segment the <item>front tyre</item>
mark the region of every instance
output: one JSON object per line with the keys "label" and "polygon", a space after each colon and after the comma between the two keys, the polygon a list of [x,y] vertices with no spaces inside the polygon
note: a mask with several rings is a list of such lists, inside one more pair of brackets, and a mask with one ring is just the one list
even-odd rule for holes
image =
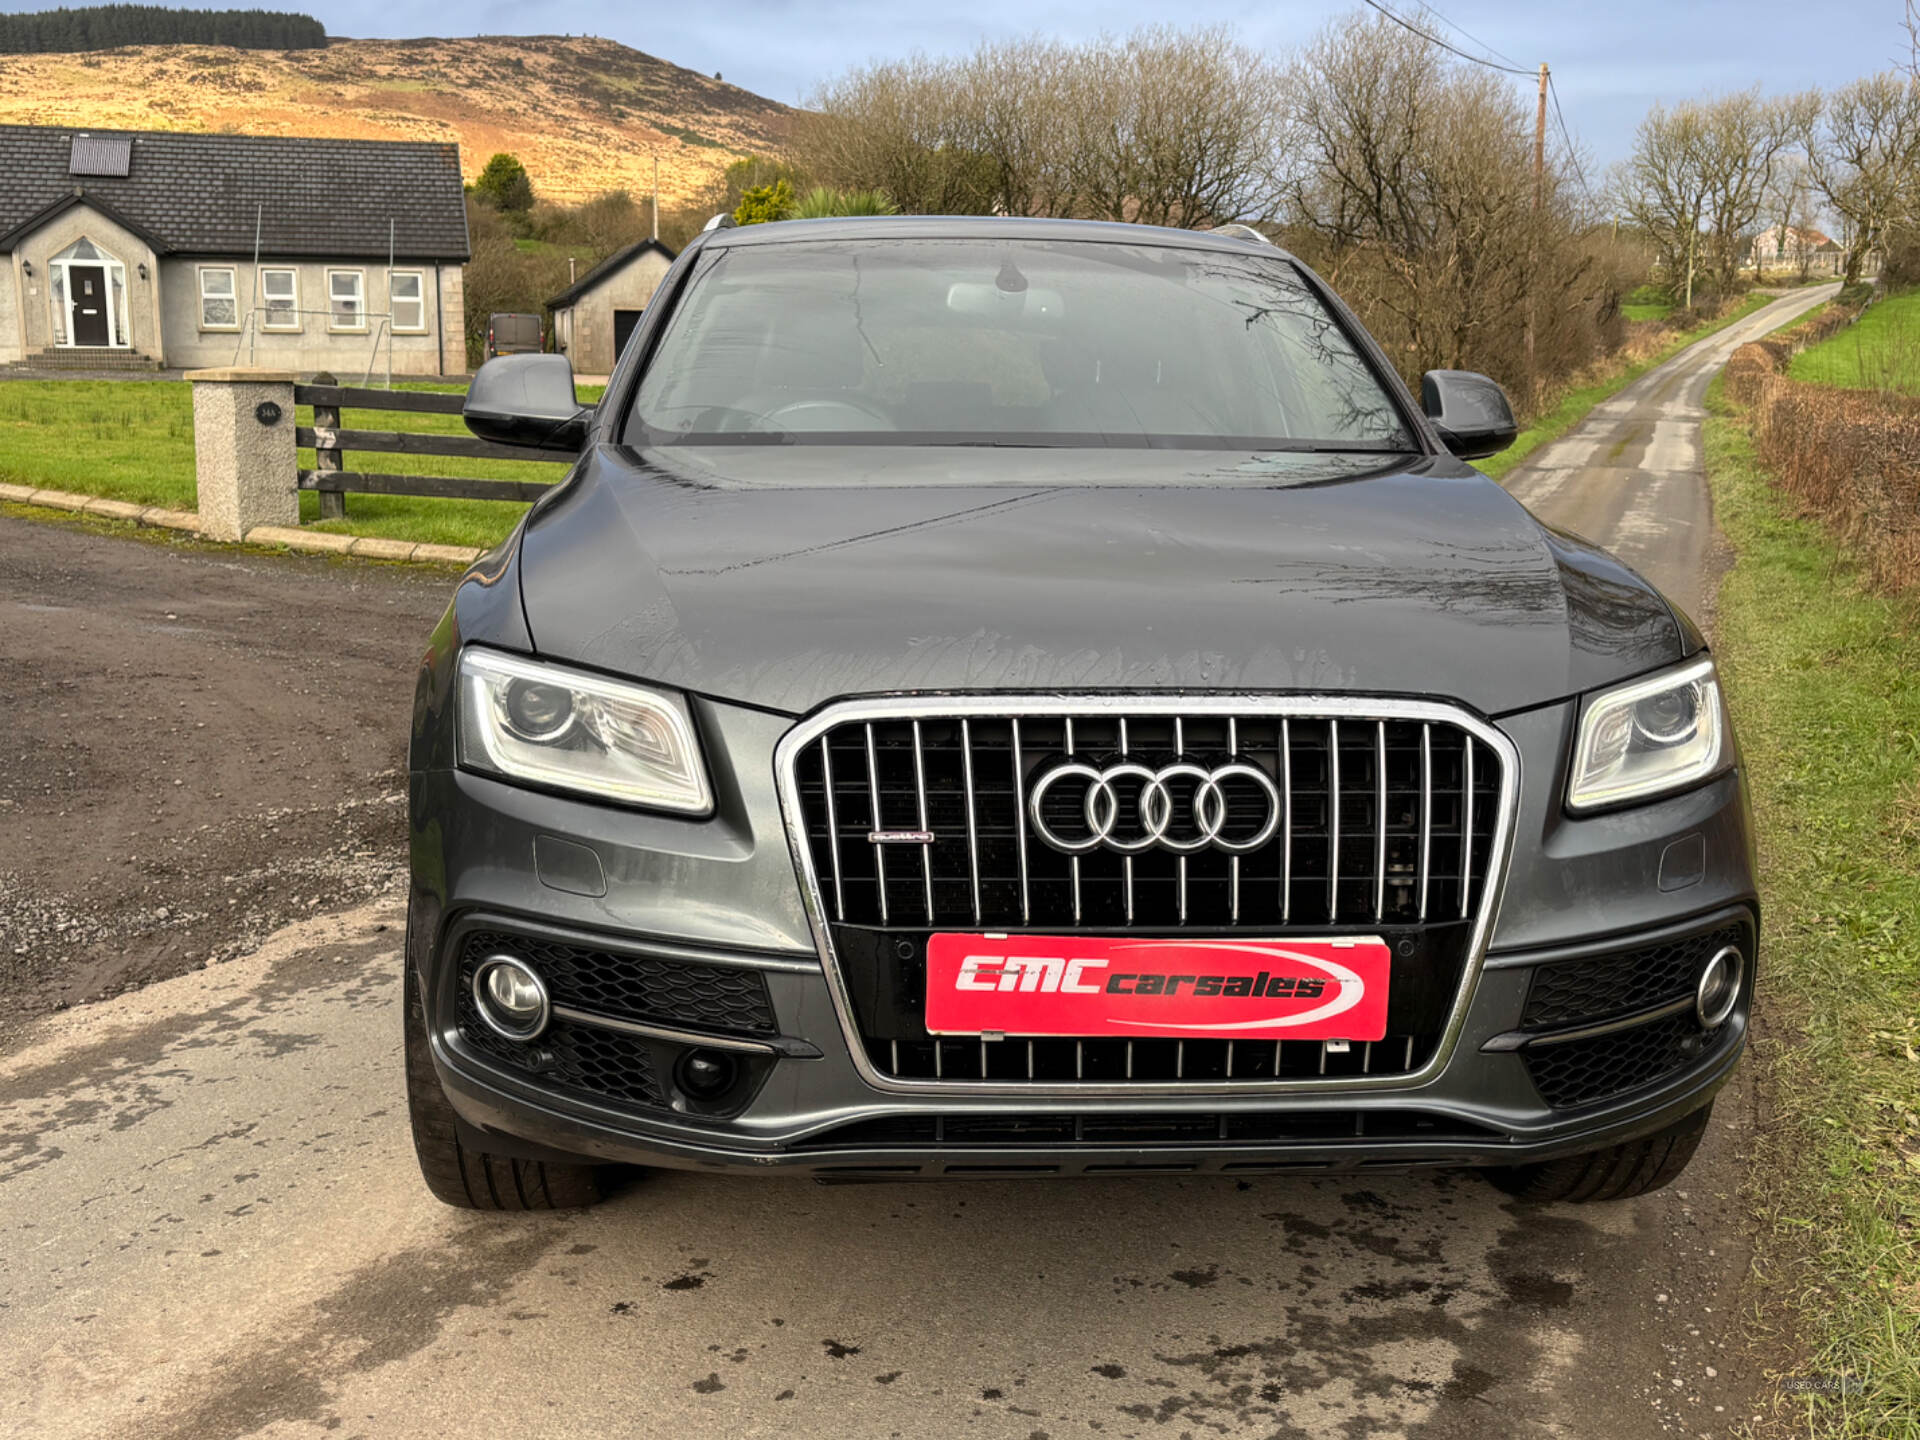
{"label": "front tyre", "polygon": [[[407,1097],[412,1136],[423,1179],[434,1196],[448,1205],[474,1210],[519,1211],[571,1209],[593,1205],[603,1197],[597,1167],[516,1159],[467,1148],[460,1142],[454,1111],[441,1086],[429,1050],[426,1017],[417,978],[410,962],[403,980],[404,1042]],[[411,962],[413,927],[410,911],[408,953]]]}
{"label": "front tyre", "polygon": [[1692,1158],[1704,1134],[1712,1109],[1711,1103],[1656,1134],[1605,1149],[1531,1165],[1489,1169],[1488,1176],[1497,1186],[1527,1203],[1579,1203],[1628,1199],[1662,1189],[1679,1176]]}

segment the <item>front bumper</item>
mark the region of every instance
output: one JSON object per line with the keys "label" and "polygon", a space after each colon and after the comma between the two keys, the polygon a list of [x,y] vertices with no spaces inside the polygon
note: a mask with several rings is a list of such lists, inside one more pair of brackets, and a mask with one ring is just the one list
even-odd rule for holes
{"label": "front bumper", "polygon": [[[1343,1118],[1364,1123],[1368,1116],[1381,1115],[1386,1133],[1374,1138],[1313,1136],[1286,1140],[1110,1140],[1010,1142],[976,1138],[930,1143],[906,1136],[879,1142],[858,1135],[752,1142],[738,1133],[597,1117],[578,1106],[557,1104],[554,1097],[480,1075],[436,1052],[444,1084],[474,1148],[538,1159],[575,1159],[691,1170],[757,1169],[826,1179],[1001,1178],[1142,1173],[1266,1173],[1520,1165],[1598,1149],[1659,1131],[1708,1103],[1731,1076],[1744,1042],[1744,1018],[1730,1026],[1706,1063],[1674,1082],[1564,1123],[1531,1131],[1470,1134],[1440,1110],[1395,1108],[1370,1100],[1339,1108]],[[1220,1108],[1155,1103],[1153,1115],[1217,1120]],[[1002,1104],[992,1112],[996,1120],[1026,1112]],[[1060,1107],[1027,1107],[1038,1118],[1056,1115]],[[1431,1133],[1423,1136],[1405,1120],[1410,1113]],[[1265,1118],[1275,1113],[1270,1105],[1250,1112]],[[1324,1113],[1325,1105],[1287,1108]]]}
{"label": "front bumper", "polygon": [[[423,989],[436,1068],[472,1143],[494,1152],[685,1168],[758,1168],[845,1178],[1308,1169],[1520,1164],[1620,1143],[1660,1129],[1707,1103],[1735,1066],[1746,1036],[1757,924],[1745,798],[1738,772],[1649,806],[1574,821],[1557,803],[1573,707],[1556,705],[1499,721],[1519,751],[1524,775],[1501,913],[1458,1038],[1435,1071],[1414,1083],[1293,1093],[1181,1093],[1173,1086],[1095,1097],[885,1093],[855,1065],[812,940],[767,758],[790,721],[760,712],[696,701],[720,803],[713,819],[695,822],[624,812],[527,791],[452,769],[421,769],[411,776],[415,926],[408,978]],[[460,970],[464,940],[478,929],[588,949],[640,950],[755,978],[772,1018],[761,1030],[663,1021],[622,1041],[644,1054],[651,1092],[611,1095],[505,1064],[462,1029]],[[1533,974],[1732,926],[1745,937],[1746,982],[1731,1018],[1712,1034],[1675,1034],[1677,1049],[1650,1079],[1547,1103],[1521,1040],[1568,1024],[1527,1024]],[[745,1042],[742,1083],[717,1105],[692,1099],[678,1089],[677,1064],[704,1034]]]}

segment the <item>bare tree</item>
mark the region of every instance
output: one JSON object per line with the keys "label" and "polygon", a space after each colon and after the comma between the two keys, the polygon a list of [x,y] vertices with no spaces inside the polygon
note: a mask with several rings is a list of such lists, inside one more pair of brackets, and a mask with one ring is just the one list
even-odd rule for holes
{"label": "bare tree", "polygon": [[1078,54],[1066,92],[1070,117],[1069,186],[1087,213],[1103,218],[1190,228],[1232,219],[1267,219],[1274,211],[1273,159],[1279,138],[1282,90],[1278,70],[1257,52],[1233,42],[1226,29],[1212,28],[1185,33],[1158,26],[1136,32],[1123,43],[1104,42]]}
{"label": "bare tree", "polygon": [[804,168],[833,185],[885,188],[906,211],[996,210],[1012,214],[1116,219],[1190,227],[1231,219],[1266,219],[1273,209],[1273,164],[1281,110],[1277,67],[1222,29],[1151,28],[1077,47],[1037,39],[984,45],[969,56],[945,61],[919,57],[858,70],[822,90],[796,141]]}
{"label": "bare tree", "polygon": [[990,160],[972,147],[954,86],[953,62],[938,62],[922,56],[854,71],[820,91],[795,134],[794,151],[802,169],[817,180],[838,188],[884,190],[902,209],[911,213],[986,214],[995,208],[997,185]]}
{"label": "bare tree", "polygon": [[[1288,75],[1288,241],[1338,285],[1409,375],[1434,367],[1481,369],[1502,377],[1529,402],[1529,387],[1575,368],[1593,353],[1602,326],[1617,313],[1617,275],[1586,242],[1567,177],[1557,163],[1546,172],[1543,207],[1534,206],[1532,110],[1521,91],[1496,74],[1459,64],[1422,38],[1379,18],[1358,16],[1336,23],[1297,58]],[[1540,331],[1533,374],[1525,362],[1525,319],[1531,308]]]}
{"label": "bare tree", "polygon": [[1812,178],[1826,204],[1841,218],[1847,248],[1845,278],[1848,284],[1857,283],[1867,257],[1886,249],[1894,231],[1915,225],[1920,177],[1920,80],[1900,71],[1888,71],[1840,86],[1827,97],[1818,127],[1809,126],[1807,144]]}
{"label": "bare tree", "polygon": [[1615,171],[1614,184],[1621,210],[1644,235],[1654,250],[1658,266],[1683,304],[1690,305],[1700,232],[1709,200],[1700,117],[1695,107],[1685,105],[1671,109],[1656,102],[1641,121],[1630,157]]}
{"label": "bare tree", "polygon": [[1080,213],[1081,204],[1067,169],[1073,138],[1063,91],[1074,82],[1076,52],[1062,43],[1041,38],[984,44],[960,69],[953,103],[964,117],[970,140],[994,168],[997,205],[1008,214],[1037,217],[1066,218]]}
{"label": "bare tree", "polygon": [[1631,155],[1615,176],[1620,207],[1653,243],[1662,269],[1684,303],[1691,306],[1697,274],[1709,271],[1723,294],[1735,287],[1741,262],[1783,163],[1819,107],[1814,95],[1768,100],[1756,89],[1716,98],[1683,102],[1670,108],[1656,103],[1641,121]]}
{"label": "bare tree", "polygon": [[1784,190],[1786,202],[1782,212],[1792,240],[1790,253],[1797,277],[1803,283],[1809,279],[1815,258],[1824,239],[1819,232],[1819,202],[1807,158],[1801,154],[1788,171]]}
{"label": "bare tree", "polygon": [[1818,203],[1805,154],[1793,153],[1786,156],[1772,178],[1759,218],[1767,222],[1753,241],[1752,255],[1757,279],[1763,273],[1769,260],[1784,261],[1803,283],[1809,278],[1817,251]]}
{"label": "bare tree", "polygon": [[[791,158],[813,181],[839,188],[884,189],[906,212],[968,210],[1198,227],[1233,219],[1261,222],[1336,282],[1409,377],[1434,366],[1482,369],[1507,381],[1527,405],[1541,384],[1572,373],[1619,336],[1626,249],[1607,240],[1572,189],[1569,156],[1554,155],[1535,201],[1533,88],[1468,64],[1380,16],[1354,15],[1287,63],[1242,46],[1225,28],[1182,31],[1161,27],[1075,46],[1038,38],[989,44],[957,60],[917,58],[858,69],[825,87],[800,123]],[[1527,317],[1536,332],[1536,365],[1526,362]]]}
{"label": "bare tree", "polygon": [[1703,209],[1709,265],[1722,295],[1735,289],[1742,259],[1774,183],[1793,148],[1820,112],[1818,94],[1762,98],[1757,87],[1696,104],[1696,153],[1705,204]]}

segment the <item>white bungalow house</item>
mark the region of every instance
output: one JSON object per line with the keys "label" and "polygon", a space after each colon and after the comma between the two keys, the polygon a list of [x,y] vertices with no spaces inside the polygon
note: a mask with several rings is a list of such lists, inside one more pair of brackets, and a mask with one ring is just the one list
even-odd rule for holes
{"label": "white bungalow house", "polygon": [[82,131],[57,127],[0,126],[0,363],[119,369],[248,364],[303,372],[432,374],[466,371],[462,273],[470,249],[456,145],[205,134]]}

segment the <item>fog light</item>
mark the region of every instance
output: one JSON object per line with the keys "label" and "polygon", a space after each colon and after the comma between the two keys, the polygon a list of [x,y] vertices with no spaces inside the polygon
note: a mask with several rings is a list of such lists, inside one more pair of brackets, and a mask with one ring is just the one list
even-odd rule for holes
{"label": "fog light", "polygon": [[736,1060],[728,1054],[711,1050],[694,1050],[685,1055],[679,1063],[679,1086],[692,1098],[706,1100],[720,1096],[732,1087],[738,1072]]}
{"label": "fog light", "polygon": [[473,993],[482,1018],[497,1033],[515,1041],[529,1041],[539,1036],[546,1028],[550,1018],[550,1000],[544,983],[526,963],[511,955],[493,955],[481,962],[474,972]]}
{"label": "fog light", "polygon": [[1744,974],[1744,958],[1738,947],[1726,946],[1713,955],[1702,970],[1696,993],[1696,1015],[1701,1025],[1708,1030],[1716,1029],[1729,1018],[1738,1001]]}

